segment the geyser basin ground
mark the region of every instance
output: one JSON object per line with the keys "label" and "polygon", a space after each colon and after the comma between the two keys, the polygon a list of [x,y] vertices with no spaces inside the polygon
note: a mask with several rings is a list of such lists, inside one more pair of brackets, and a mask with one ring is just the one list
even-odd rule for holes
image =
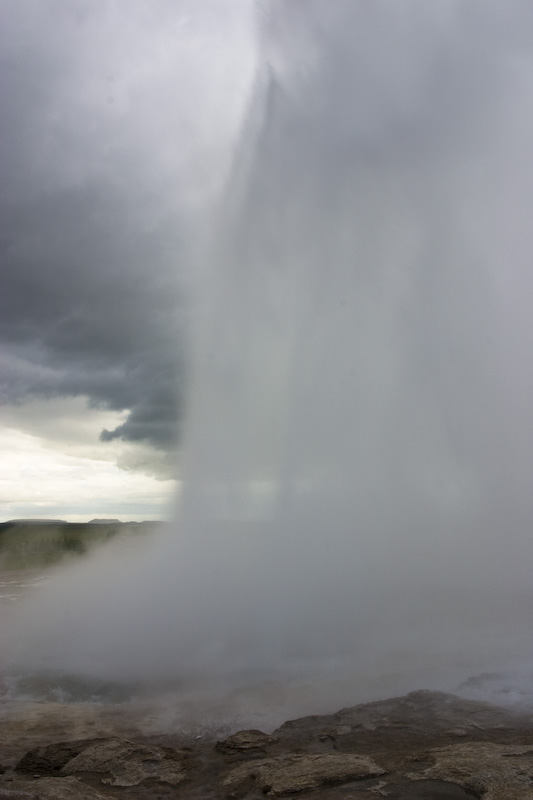
{"label": "geyser basin ground", "polygon": [[[460,689],[464,697],[492,700],[524,712],[533,705],[532,676],[485,675],[456,685],[478,665],[487,665],[487,652],[480,651],[472,662],[472,647],[455,664],[449,653],[433,651],[414,634],[427,629],[430,594],[411,605],[412,637],[381,652],[370,635],[358,643],[359,658],[279,661],[276,681],[270,663],[267,681],[258,666],[247,675],[217,676],[216,663],[208,674],[164,682],[160,678],[137,683],[50,671],[38,672],[27,661],[25,674],[6,676],[1,702],[2,728],[7,745],[3,747],[0,795],[14,799],[29,793],[66,792],[70,798],[84,797],[83,792],[100,790],[110,768],[134,785],[117,790],[133,800],[176,793],[166,770],[161,781],[154,766],[154,776],[144,779],[131,754],[149,747],[152,766],[159,746],[187,753],[185,768],[180,773],[180,796],[196,800],[208,796],[240,796],[246,787],[249,797],[264,796],[261,780],[272,781],[282,794],[295,780],[309,798],[367,798],[369,790],[388,791],[395,800],[457,800],[472,796],[473,785],[501,800],[513,788],[513,800],[529,798],[523,783],[523,763],[533,743],[531,712],[523,716],[445,696],[417,693],[406,698],[331,715],[337,708],[422,686]],[[65,575],[70,598],[71,578],[78,581],[87,568],[93,581],[98,581],[97,564],[117,561],[123,566],[132,551],[126,544],[115,544],[65,569],[4,573],[3,580],[10,590],[1,602],[4,621],[25,596],[34,595],[28,609],[44,608],[36,598],[44,585],[47,597],[63,598]],[[96,737],[105,766],[85,767],[81,782],[60,776],[65,752],[73,757]],[[215,747],[216,742],[246,727],[274,734],[252,747],[249,734]],[[364,759],[371,758],[379,775],[375,779],[358,774]],[[12,769],[34,747],[47,757],[32,754],[21,773]],[[282,726],[283,722],[311,713],[328,715]],[[501,666],[508,657],[506,643],[500,642]],[[111,752],[127,754],[111,768]],[[521,617],[516,597],[512,616],[516,624]],[[486,763],[490,763],[491,783],[486,784]],[[114,789],[106,783],[106,795],[113,797]],[[394,638],[392,628],[386,642],[391,647]],[[344,752],[351,761],[338,761]],[[498,649],[491,645],[492,658]]]}
{"label": "geyser basin ground", "polygon": [[[380,592],[381,598],[388,597],[381,610],[373,602],[367,627],[360,609],[358,639],[338,640],[337,656],[328,656],[318,650],[300,654],[289,648],[269,653],[252,638],[242,643],[238,656],[231,658],[221,649],[209,667],[196,671],[187,657],[180,657],[180,638],[166,643],[166,659],[163,665],[144,659],[142,639],[135,663],[128,665],[121,652],[92,649],[102,645],[102,625],[96,616],[91,622],[98,634],[81,658],[75,624],[79,614],[85,626],[90,618],[82,596],[77,596],[81,608],[69,610],[64,631],[56,631],[55,649],[46,641],[38,648],[34,628],[47,627],[47,615],[62,605],[66,596],[72,604],[72,586],[99,582],[98,569],[105,563],[107,583],[112,577],[111,565],[115,562],[121,582],[125,562],[133,557],[130,543],[117,543],[66,567],[41,571],[41,581],[35,572],[9,571],[2,574],[10,594],[1,601],[4,624],[15,610],[14,640],[29,626],[31,647],[20,641],[19,660],[4,665],[3,703],[16,717],[27,712],[31,719],[52,717],[61,730],[60,710],[64,707],[67,728],[74,718],[104,719],[123,720],[122,726],[137,725],[146,732],[235,730],[240,727],[258,727],[268,731],[289,717],[330,712],[336,708],[422,688],[457,691],[460,686],[464,695],[510,705],[529,705],[532,694],[527,658],[530,597],[510,596],[505,600],[486,591],[482,605],[489,611],[483,616],[478,605],[468,610],[463,598],[446,596],[447,604],[432,592],[407,598],[402,594]],[[494,608],[507,609],[499,629],[500,641],[495,641]],[[466,679],[489,670],[493,676],[464,686]],[[520,623],[523,631],[522,659],[517,644]],[[512,615],[513,623],[503,635],[507,615]],[[135,607],[134,603],[123,611],[127,620]],[[166,622],[169,639],[174,628]],[[139,581],[131,582],[142,593]],[[72,650],[70,630],[75,632]],[[8,626],[3,633],[8,642]],[[139,556],[145,557],[144,545]]]}
{"label": "geyser basin ground", "polygon": [[[69,715],[61,714],[63,728],[30,729],[31,715],[19,722],[11,715],[5,729],[10,734],[0,781],[0,795],[12,799],[38,794],[43,800],[65,798],[92,800],[114,796],[136,800],[152,796],[188,798],[290,796],[302,792],[306,798],[366,800],[370,791],[397,800],[457,800],[470,797],[492,800],[530,800],[532,783],[528,766],[533,738],[531,714],[525,715],[441,693],[415,692],[404,697],[347,708],[333,714],[288,721],[268,735],[258,730],[244,730],[228,737],[219,730],[186,735],[177,732],[155,735],[138,723],[132,726],[130,717],[103,713],[91,719],[87,711],[70,714],[70,729],[64,726]],[[20,756],[23,740],[35,746]],[[46,741],[46,734],[60,735],[61,741]],[[48,721],[57,722],[49,708]]]}

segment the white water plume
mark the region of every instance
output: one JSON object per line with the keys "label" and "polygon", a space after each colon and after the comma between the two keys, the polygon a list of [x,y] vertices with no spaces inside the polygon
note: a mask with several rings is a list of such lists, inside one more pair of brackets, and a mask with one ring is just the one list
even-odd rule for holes
{"label": "white water plume", "polygon": [[[526,664],[530,653],[531,585],[532,337],[530,317],[533,188],[532,41],[520,23],[529,6],[519,2],[378,2],[332,0],[327,2],[274,2],[259,8],[258,69],[245,120],[233,147],[233,168],[221,200],[194,220],[202,242],[191,265],[191,302],[195,318],[195,341],[180,471],[184,488],[176,523],[155,543],[147,541],[141,554],[106,550],[65,571],[15,618],[16,658],[31,665],[117,679],[237,683],[241,680],[351,675],[391,691],[409,684],[441,686],[479,670]],[[360,698],[353,682],[346,702]]]}

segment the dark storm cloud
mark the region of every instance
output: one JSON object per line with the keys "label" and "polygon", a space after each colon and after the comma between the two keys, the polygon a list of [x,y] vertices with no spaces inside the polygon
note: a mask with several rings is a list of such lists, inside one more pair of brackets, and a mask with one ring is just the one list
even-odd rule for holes
{"label": "dark storm cloud", "polygon": [[[43,18],[43,35],[38,37],[27,15],[43,13],[32,3],[23,3],[18,10],[4,8],[7,40],[1,70],[3,110],[0,132],[2,147],[2,283],[0,327],[4,365],[2,373],[3,401],[18,402],[38,396],[85,395],[91,403],[118,410],[131,409],[130,417],[117,431],[104,434],[106,438],[144,439],[161,448],[174,446],[185,355],[184,317],[179,295],[178,265],[183,254],[178,230],[142,164],[135,164],[135,146],[129,145],[117,115],[113,112],[113,76],[99,75],[99,87],[103,95],[96,104],[82,94],[89,90],[87,77],[74,52],[76,44],[85,44],[92,31],[84,31],[80,16],[84,4],[73,4],[71,12],[62,4],[48,3],[48,12],[59,12],[57,18]],[[104,66],[95,59],[91,66],[101,74]]]}
{"label": "dark storm cloud", "polygon": [[117,433],[123,438],[146,439],[159,446],[173,445],[179,408],[179,382],[184,379],[185,341],[185,316],[180,298],[176,265],[181,253],[178,235],[162,222],[150,230],[143,230],[143,210],[106,186],[87,186],[55,192],[31,208],[3,208],[3,218],[8,232],[4,244],[0,331],[7,363],[3,370],[5,401],[20,401],[33,396],[86,395],[90,401],[117,410],[129,408],[132,415]]}
{"label": "dark storm cloud", "polygon": [[[103,431],[101,439],[144,440],[160,448],[174,448],[186,374],[187,348],[186,298],[180,284],[185,258],[183,234],[189,207],[209,189],[210,148],[205,119],[216,105],[209,95],[210,84],[217,84],[194,54],[209,44],[215,19],[223,33],[225,24],[215,9],[203,15],[189,1],[122,4],[24,0],[3,6],[0,77],[3,105],[0,128],[2,178],[0,255],[3,263],[0,321],[3,402],[20,403],[33,397],[86,396],[89,403],[115,410],[131,410],[128,419],[114,431]],[[227,127],[223,114],[218,117],[219,132],[222,141]],[[217,60],[217,38],[211,42],[210,59]],[[231,17],[228,13],[228,40],[231,46]]]}
{"label": "dark storm cloud", "polygon": [[181,251],[177,235],[162,223],[149,232],[142,229],[142,212],[128,205],[128,198],[114,196],[109,187],[85,187],[51,193],[44,202],[29,208],[2,208],[7,233],[4,243],[0,332],[7,361],[3,374],[6,401],[19,401],[32,396],[85,395],[93,402],[115,409],[131,408],[131,418],[120,429],[123,438],[147,439],[161,447],[174,442],[179,406],[180,357],[183,366],[185,344],[184,315],[179,302],[176,263]]}

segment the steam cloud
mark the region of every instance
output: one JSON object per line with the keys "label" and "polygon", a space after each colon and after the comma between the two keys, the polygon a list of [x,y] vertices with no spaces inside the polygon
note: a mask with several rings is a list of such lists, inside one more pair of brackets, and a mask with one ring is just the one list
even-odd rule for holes
{"label": "steam cloud", "polygon": [[533,185],[532,40],[522,33],[532,8],[522,2],[306,2],[272,2],[258,10],[259,66],[246,120],[234,145],[234,167],[220,204],[202,210],[197,229],[214,233],[197,252],[191,298],[196,344],[188,394],[181,471],[186,476],[177,521],[156,544],[147,541],[142,552],[104,551],[61,574],[15,620],[15,660],[109,678],[223,680],[352,670],[356,675],[390,668],[436,685],[453,672],[526,664],[531,604],[532,336],[530,318]]}

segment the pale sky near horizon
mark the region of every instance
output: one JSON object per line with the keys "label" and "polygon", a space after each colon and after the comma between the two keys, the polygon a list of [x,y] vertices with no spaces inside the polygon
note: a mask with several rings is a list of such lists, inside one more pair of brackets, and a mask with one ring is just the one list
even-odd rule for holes
{"label": "pale sky near horizon", "polygon": [[58,518],[73,522],[84,522],[97,517],[116,518],[122,521],[169,518],[178,483],[164,474],[171,474],[171,468],[163,463],[165,455],[160,451],[152,452],[148,446],[117,440],[106,443],[99,442],[100,430],[123,423],[128,413],[87,408],[85,397],[30,400],[25,406],[3,408],[1,437],[0,482],[2,489],[2,520],[21,518]]}
{"label": "pale sky near horizon", "polygon": [[161,519],[170,515],[176,490],[178,425],[187,355],[187,302],[181,287],[187,283],[187,239],[193,215],[215,196],[222,183],[253,80],[256,56],[253,0],[222,0],[216,3],[185,0],[128,1],[106,0],[92,5],[82,0],[8,0],[1,9],[1,81],[4,106],[0,129],[2,175],[2,312],[0,317],[2,401],[0,440],[0,520],[41,516],[83,521],[100,516],[126,520]]}

